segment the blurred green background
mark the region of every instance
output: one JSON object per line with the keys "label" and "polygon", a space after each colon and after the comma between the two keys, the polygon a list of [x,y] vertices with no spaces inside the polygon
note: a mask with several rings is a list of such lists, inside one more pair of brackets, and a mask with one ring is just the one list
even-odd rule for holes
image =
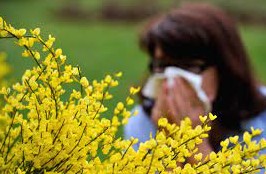
{"label": "blurred green background", "polygon": [[[48,37],[48,34],[52,34],[56,39],[56,47],[61,47],[68,58],[68,62],[72,64],[81,66],[83,74],[89,79],[101,79],[106,74],[121,71],[125,74],[120,81],[120,86],[112,92],[116,95],[115,100],[111,104],[124,99],[127,94],[127,89],[132,85],[138,85],[146,69],[147,61],[147,57],[138,49],[138,33],[141,27],[147,18],[155,14],[162,12],[179,5],[182,1],[174,0],[52,0],[0,0],[0,16],[17,28],[24,27],[28,29],[40,27],[42,32],[42,36]],[[236,0],[232,1],[224,0],[205,0],[223,8],[238,20],[241,34],[251,58],[255,71],[262,82],[266,82],[266,63],[265,59],[266,55],[266,0]],[[9,77],[13,81],[18,80],[26,69],[32,66],[32,61],[21,58],[21,49],[13,45],[14,40],[0,40],[0,51],[4,51],[8,53],[8,61],[12,68],[12,72]]]}

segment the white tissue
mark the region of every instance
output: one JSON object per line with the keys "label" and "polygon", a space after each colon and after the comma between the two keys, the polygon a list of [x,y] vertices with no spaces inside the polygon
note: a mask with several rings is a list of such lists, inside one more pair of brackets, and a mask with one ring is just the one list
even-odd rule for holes
{"label": "white tissue", "polygon": [[147,82],[143,88],[142,92],[144,96],[149,98],[156,99],[157,96],[161,85],[163,80],[166,79],[167,81],[168,87],[169,87],[173,86],[174,82],[174,78],[178,76],[182,77],[188,81],[196,92],[198,97],[204,105],[205,110],[206,112],[210,112],[211,111],[211,107],[210,102],[206,94],[202,89],[201,84],[202,86],[202,78],[200,75],[189,72],[180,68],[174,67],[167,67],[163,73],[155,73],[148,78]]}

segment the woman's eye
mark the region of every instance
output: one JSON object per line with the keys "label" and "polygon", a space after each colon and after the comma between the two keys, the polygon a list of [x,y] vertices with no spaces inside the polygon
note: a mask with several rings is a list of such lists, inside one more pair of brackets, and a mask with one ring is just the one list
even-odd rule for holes
{"label": "woman's eye", "polygon": [[202,72],[202,70],[200,66],[189,66],[191,67],[187,67],[186,70],[191,72],[194,73],[198,74]]}

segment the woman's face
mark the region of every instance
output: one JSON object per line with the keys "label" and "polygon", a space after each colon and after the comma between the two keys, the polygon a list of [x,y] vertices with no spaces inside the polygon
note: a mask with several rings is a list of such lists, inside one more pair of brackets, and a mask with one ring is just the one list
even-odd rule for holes
{"label": "woman's face", "polygon": [[193,59],[188,61],[188,59],[179,60],[179,61],[174,60],[174,62],[171,58],[167,58],[160,47],[156,47],[154,55],[154,58],[152,58],[151,71],[154,72],[163,72],[164,68],[168,66],[176,66],[183,69],[191,72],[196,74],[200,74],[201,75],[203,80],[202,83],[202,88],[205,92],[208,97],[210,102],[214,101],[217,95],[218,87],[218,73],[216,67],[212,66],[206,66],[206,63],[199,59]]}

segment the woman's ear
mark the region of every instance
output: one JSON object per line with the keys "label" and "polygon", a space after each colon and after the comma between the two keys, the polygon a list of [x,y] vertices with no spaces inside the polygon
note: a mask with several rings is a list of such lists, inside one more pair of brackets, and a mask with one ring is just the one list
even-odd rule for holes
{"label": "woman's ear", "polygon": [[211,102],[212,102],[216,99],[218,91],[219,82],[218,77],[218,73],[216,68],[215,67],[211,67],[207,69],[202,73],[202,89],[204,90],[210,101]]}

